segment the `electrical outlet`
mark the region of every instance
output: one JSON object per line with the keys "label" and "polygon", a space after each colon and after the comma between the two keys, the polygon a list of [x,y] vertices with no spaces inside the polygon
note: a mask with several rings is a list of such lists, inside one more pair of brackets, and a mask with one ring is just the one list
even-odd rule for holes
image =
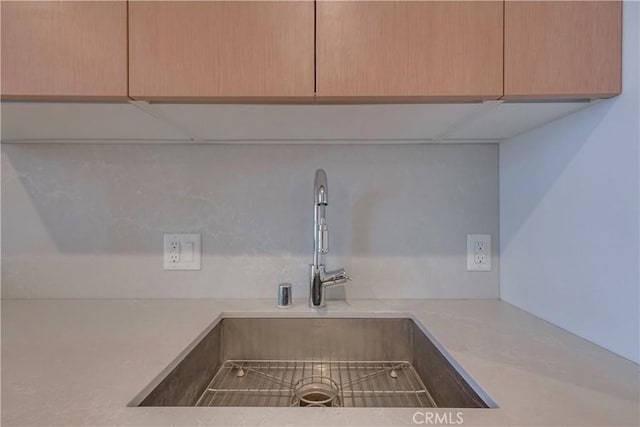
{"label": "electrical outlet", "polygon": [[467,271],[491,271],[491,235],[485,234],[471,234],[467,236]]}
{"label": "electrical outlet", "polygon": [[165,270],[201,270],[201,234],[164,234],[164,260],[163,262]]}
{"label": "electrical outlet", "polygon": [[169,261],[171,264],[175,264],[180,262],[180,252],[181,254],[180,246],[180,242],[175,240],[173,240],[169,242]]}

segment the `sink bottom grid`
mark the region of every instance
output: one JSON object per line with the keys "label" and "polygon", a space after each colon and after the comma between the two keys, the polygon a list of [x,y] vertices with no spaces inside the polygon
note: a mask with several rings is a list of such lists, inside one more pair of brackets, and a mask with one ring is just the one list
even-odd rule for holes
{"label": "sink bottom grid", "polygon": [[[261,407],[317,406],[368,407],[436,407],[434,400],[411,364],[405,361],[309,361],[275,360],[229,360],[224,362],[198,400],[195,406],[213,406],[238,407],[242,406]],[[307,405],[308,400],[295,391],[300,389],[300,384],[311,390],[320,395],[326,397],[318,400],[322,405]],[[322,392],[330,382],[334,391]]]}

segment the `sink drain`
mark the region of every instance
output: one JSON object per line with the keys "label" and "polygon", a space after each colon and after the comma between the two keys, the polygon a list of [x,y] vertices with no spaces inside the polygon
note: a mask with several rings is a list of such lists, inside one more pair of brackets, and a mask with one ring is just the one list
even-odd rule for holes
{"label": "sink drain", "polygon": [[294,396],[292,406],[311,407],[322,407],[339,406],[338,395],[339,390],[338,385],[334,380],[329,377],[321,376],[309,376],[301,379],[293,386]]}

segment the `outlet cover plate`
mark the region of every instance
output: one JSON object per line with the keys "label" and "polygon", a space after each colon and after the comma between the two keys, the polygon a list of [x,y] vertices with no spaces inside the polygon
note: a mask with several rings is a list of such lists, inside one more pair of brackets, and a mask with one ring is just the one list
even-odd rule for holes
{"label": "outlet cover plate", "polygon": [[201,270],[201,234],[188,234],[173,233],[169,234],[164,234],[164,250],[163,265],[165,270]]}
{"label": "outlet cover plate", "polygon": [[491,271],[491,235],[487,234],[469,234],[467,237],[467,271]]}

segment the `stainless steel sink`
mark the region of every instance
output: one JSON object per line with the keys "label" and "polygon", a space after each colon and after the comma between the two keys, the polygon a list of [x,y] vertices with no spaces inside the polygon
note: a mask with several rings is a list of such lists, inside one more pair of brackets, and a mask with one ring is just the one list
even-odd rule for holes
{"label": "stainless steel sink", "polygon": [[142,392],[135,406],[333,406],[356,407],[432,407],[487,408],[494,404],[457,364],[410,318],[222,318],[180,361],[175,361],[171,370],[150,392]]}

